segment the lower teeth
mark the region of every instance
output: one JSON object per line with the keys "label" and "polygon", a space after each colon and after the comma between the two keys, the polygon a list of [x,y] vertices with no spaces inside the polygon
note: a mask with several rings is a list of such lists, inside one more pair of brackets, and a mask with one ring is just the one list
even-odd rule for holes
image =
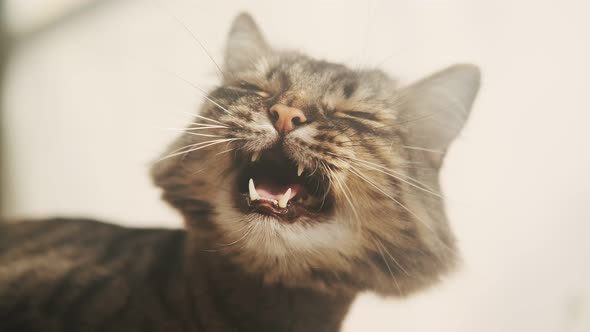
{"label": "lower teeth", "polygon": [[286,208],[290,198],[291,194],[291,188],[288,188],[287,190],[277,202],[277,200],[263,197],[260,196],[256,190],[255,185],[253,179],[250,179],[248,184],[249,190],[249,197],[251,201],[262,200],[268,201],[281,208]]}

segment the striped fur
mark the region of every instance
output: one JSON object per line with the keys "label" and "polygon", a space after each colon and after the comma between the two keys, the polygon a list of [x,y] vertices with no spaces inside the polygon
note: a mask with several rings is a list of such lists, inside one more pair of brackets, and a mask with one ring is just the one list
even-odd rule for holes
{"label": "striped fur", "polygon": [[[187,231],[129,229],[87,220],[56,220],[0,226],[0,331],[337,331],[350,303],[359,291],[372,290],[384,295],[404,296],[431,285],[453,268],[458,259],[454,238],[447,221],[439,184],[439,171],[446,151],[466,121],[479,85],[479,71],[471,65],[454,66],[404,88],[379,70],[355,70],[293,52],[275,50],[267,44],[252,19],[244,13],[236,19],[229,36],[221,86],[210,92],[198,115],[152,168],[153,181],[163,190],[163,198],[183,214]],[[305,176],[320,178],[330,198],[330,210],[302,215],[290,223],[244,209],[243,194],[239,192],[239,173],[256,155],[277,150],[288,156],[290,160],[305,167]],[[277,133],[267,110],[278,103],[301,110],[308,121],[285,136]]]}
{"label": "striped fur", "polygon": [[[89,220],[56,219],[15,224],[0,224],[0,332],[106,331],[137,332],[163,331],[336,331],[351,301],[351,296],[326,296],[304,289],[289,289],[282,287],[269,287],[256,278],[249,277],[232,264],[226,264],[187,241],[188,234],[183,230],[131,229]],[[204,241],[191,241],[200,244]]]}

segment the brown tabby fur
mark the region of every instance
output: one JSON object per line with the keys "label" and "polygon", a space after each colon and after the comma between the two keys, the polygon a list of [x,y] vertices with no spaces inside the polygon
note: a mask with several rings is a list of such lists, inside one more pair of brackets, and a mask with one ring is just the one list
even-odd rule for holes
{"label": "brown tabby fur", "polygon": [[[431,285],[456,264],[457,258],[454,239],[447,222],[438,179],[443,156],[465,122],[480,83],[478,69],[468,65],[455,66],[402,89],[383,72],[375,70],[351,70],[342,65],[316,60],[294,52],[275,51],[267,44],[251,18],[244,13],[237,18],[229,35],[221,86],[211,92],[195,120],[152,168],[154,182],[163,189],[164,198],[183,213],[188,230],[130,229],[88,220],[50,220],[38,222],[0,225],[0,331],[337,331],[352,301],[359,291],[372,290],[381,294],[403,296]],[[243,195],[237,190],[240,172],[255,154],[284,154],[292,161],[305,166],[304,176],[321,176],[331,196],[330,207],[317,214],[305,214],[288,223],[245,209]],[[283,137],[273,127],[267,110],[277,103],[302,110],[308,121]]]}

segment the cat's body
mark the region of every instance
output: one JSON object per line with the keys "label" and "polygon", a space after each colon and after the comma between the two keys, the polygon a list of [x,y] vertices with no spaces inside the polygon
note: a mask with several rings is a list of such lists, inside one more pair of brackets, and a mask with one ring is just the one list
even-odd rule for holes
{"label": "cat's body", "polygon": [[479,71],[471,65],[454,66],[404,88],[379,70],[352,70],[342,65],[321,61],[294,52],[274,51],[266,42],[248,14],[238,16],[229,35],[221,85],[209,93],[198,115],[151,170],[155,184],[163,189],[163,197],[184,215],[187,231],[125,229],[121,227],[89,221],[59,220],[0,226],[0,331],[337,331],[356,293],[370,289],[384,295],[405,296],[432,284],[454,267],[458,259],[454,238],[447,221],[439,185],[439,171],[447,149],[466,121],[479,85]]}
{"label": "cat's body", "polygon": [[0,332],[20,331],[41,332],[73,331],[145,332],[154,331],[262,331],[337,331],[354,295],[350,294],[325,295],[312,290],[265,285],[261,279],[247,275],[209,250],[203,241],[187,241],[188,234],[182,230],[146,229],[131,229],[89,220],[56,219],[18,224],[0,225]]}

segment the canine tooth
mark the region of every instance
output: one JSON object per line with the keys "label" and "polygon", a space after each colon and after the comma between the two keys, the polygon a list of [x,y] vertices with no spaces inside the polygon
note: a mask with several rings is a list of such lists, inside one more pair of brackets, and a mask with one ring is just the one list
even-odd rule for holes
{"label": "canine tooth", "polygon": [[291,188],[289,188],[280,199],[278,203],[279,207],[284,208],[286,208],[291,194]]}
{"label": "canine tooth", "polygon": [[300,176],[301,176],[304,170],[304,166],[303,164],[299,164],[298,167],[297,175]]}
{"label": "canine tooth", "polygon": [[256,162],[258,160],[259,156],[259,152],[255,152],[252,156],[251,160],[252,162]]}
{"label": "canine tooth", "polygon": [[252,178],[249,181],[249,196],[251,201],[256,201],[254,200],[260,199],[260,197],[255,188],[255,186]]}

